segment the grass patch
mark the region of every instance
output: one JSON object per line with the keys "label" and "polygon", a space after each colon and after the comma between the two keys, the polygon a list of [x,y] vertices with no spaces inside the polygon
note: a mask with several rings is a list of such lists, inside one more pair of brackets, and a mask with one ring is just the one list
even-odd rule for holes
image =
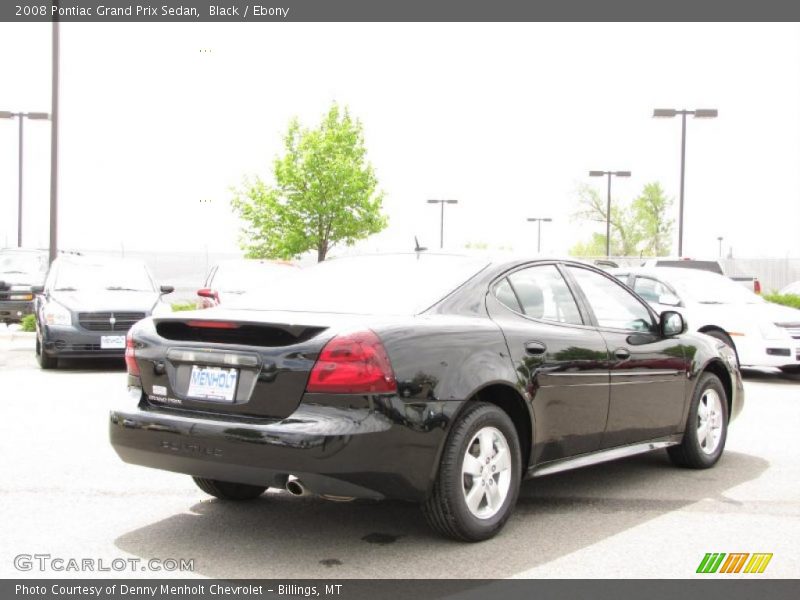
{"label": "grass patch", "polygon": [[764,294],[763,297],[767,301],[787,306],[798,309],[800,309],[800,295],[792,294],[781,294],[772,292],[774,293]]}
{"label": "grass patch", "polygon": [[36,322],[34,314],[28,314],[23,317],[21,321],[21,331],[26,332],[36,332]]}

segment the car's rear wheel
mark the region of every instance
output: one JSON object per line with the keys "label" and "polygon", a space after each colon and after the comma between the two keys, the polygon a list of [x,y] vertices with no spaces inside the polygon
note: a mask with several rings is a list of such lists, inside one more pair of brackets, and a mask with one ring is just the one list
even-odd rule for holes
{"label": "car's rear wheel", "polygon": [[737,368],[739,365],[739,359],[738,352],[736,348],[735,344],[730,336],[726,333],[720,330],[711,330],[704,332],[707,335],[716,339],[720,340],[733,350],[736,355],[736,360]]}
{"label": "car's rear wheel", "polygon": [[516,429],[507,414],[492,404],[476,403],[469,407],[454,425],[448,437],[431,495],[423,505],[425,517],[433,529],[446,536],[465,541],[476,542],[490,538],[500,531],[510,516],[518,496],[521,477],[521,453]]}
{"label": "car's rear wheel", "polygon": [[691,405],[682,443],[667,449],[672,462],[679,466],[699,469],[712,467],[719,459],[723,452],[727,436],[728,420],[728,404],[726,392],[719,378],[715,374],[707,373],[701,376],[695,389]]}
{"label": "car's rear wheel", "polygon": [[35,352],[37,361],[41,369],[49,370],[57,368],[58,364],[58,358],[50,356],[44,352],[41,346],[40,340],[37,337],[36,342],[36,347]]}
{"label": "car's rear wheel", "polygon": [[238,501],[255,499],[260,496],[266,491],[267,487],[256,486],[252,485],[222,481],[197,477],[193,477],[193,480],[200,489],[210,495],[223,500],[233,500]]}

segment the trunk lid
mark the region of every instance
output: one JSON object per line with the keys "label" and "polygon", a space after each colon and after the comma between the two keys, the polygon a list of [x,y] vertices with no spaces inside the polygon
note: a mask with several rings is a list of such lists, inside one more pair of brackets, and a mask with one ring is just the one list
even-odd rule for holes
{"label": "trunk lid", "polygon": [[[310,372],[322,348],[337,332],[359,320],[339,315],[210,309],[145,321],[134,336],[141,347],[136,348],[136,358],[140,368],[142,386],[151,404],[198,412],[274,419],[283,418],[293,413],[302,399]],[[230,382],[234,377],[233,390],[226,386],[232,398],[198,398],[198,390],[207,391],[202,382],[219,377]]]}

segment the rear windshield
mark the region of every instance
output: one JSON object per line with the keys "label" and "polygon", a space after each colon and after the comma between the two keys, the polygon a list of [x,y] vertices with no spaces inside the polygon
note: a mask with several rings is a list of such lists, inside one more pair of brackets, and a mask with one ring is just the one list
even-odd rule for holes
{"label": "rear windshield", "polygon": [[361,314],[402,315],[417,314],[432,306],[489,265],[489,260],[468,257],[422,254],[402,254],[352,257],[328,260],[305,269],[298,269],[274,283],[225,303],[226,308]]}

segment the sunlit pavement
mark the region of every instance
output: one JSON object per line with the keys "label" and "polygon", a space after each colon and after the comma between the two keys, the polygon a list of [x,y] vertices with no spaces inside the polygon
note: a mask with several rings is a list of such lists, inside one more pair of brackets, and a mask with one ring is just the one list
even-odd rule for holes
{"label": "sunlit pavement", "polygon": [[[480,544],[463,544],[440,539],[427,528],[416,505],[394,502],[335,503],[271,492],[255,502],[233,505],[212,500],[197,489],[188,477],[127,465],[118,459],[107,442],[107,407],[124,392],[125,375],[121,361],[69,363],[57,371],[40,372],[33,357],[33,337],[0,333],[0,452],[4,464],[0,483],[1,577],[118,576],[298,577],[691,577],[706,552],[769,552],[775,555],[764,574],[737,577],[796,577],[800,570],[796,541],[800,538],[800,468],[798,458],[798,425],[800,421],[800,382],[761,372],[747,373],[745,411],[731,429],[725,456],[714,470],[694,471],[673,468],[661,452],[526,482],[515,514],[499,538]],[[116,558],[194,559],[194,573],[169,573],[141,571],[79,573],[16,571],[13,558],[20,554],[48,554],[55,557],[104,559],[106,565]]]}

